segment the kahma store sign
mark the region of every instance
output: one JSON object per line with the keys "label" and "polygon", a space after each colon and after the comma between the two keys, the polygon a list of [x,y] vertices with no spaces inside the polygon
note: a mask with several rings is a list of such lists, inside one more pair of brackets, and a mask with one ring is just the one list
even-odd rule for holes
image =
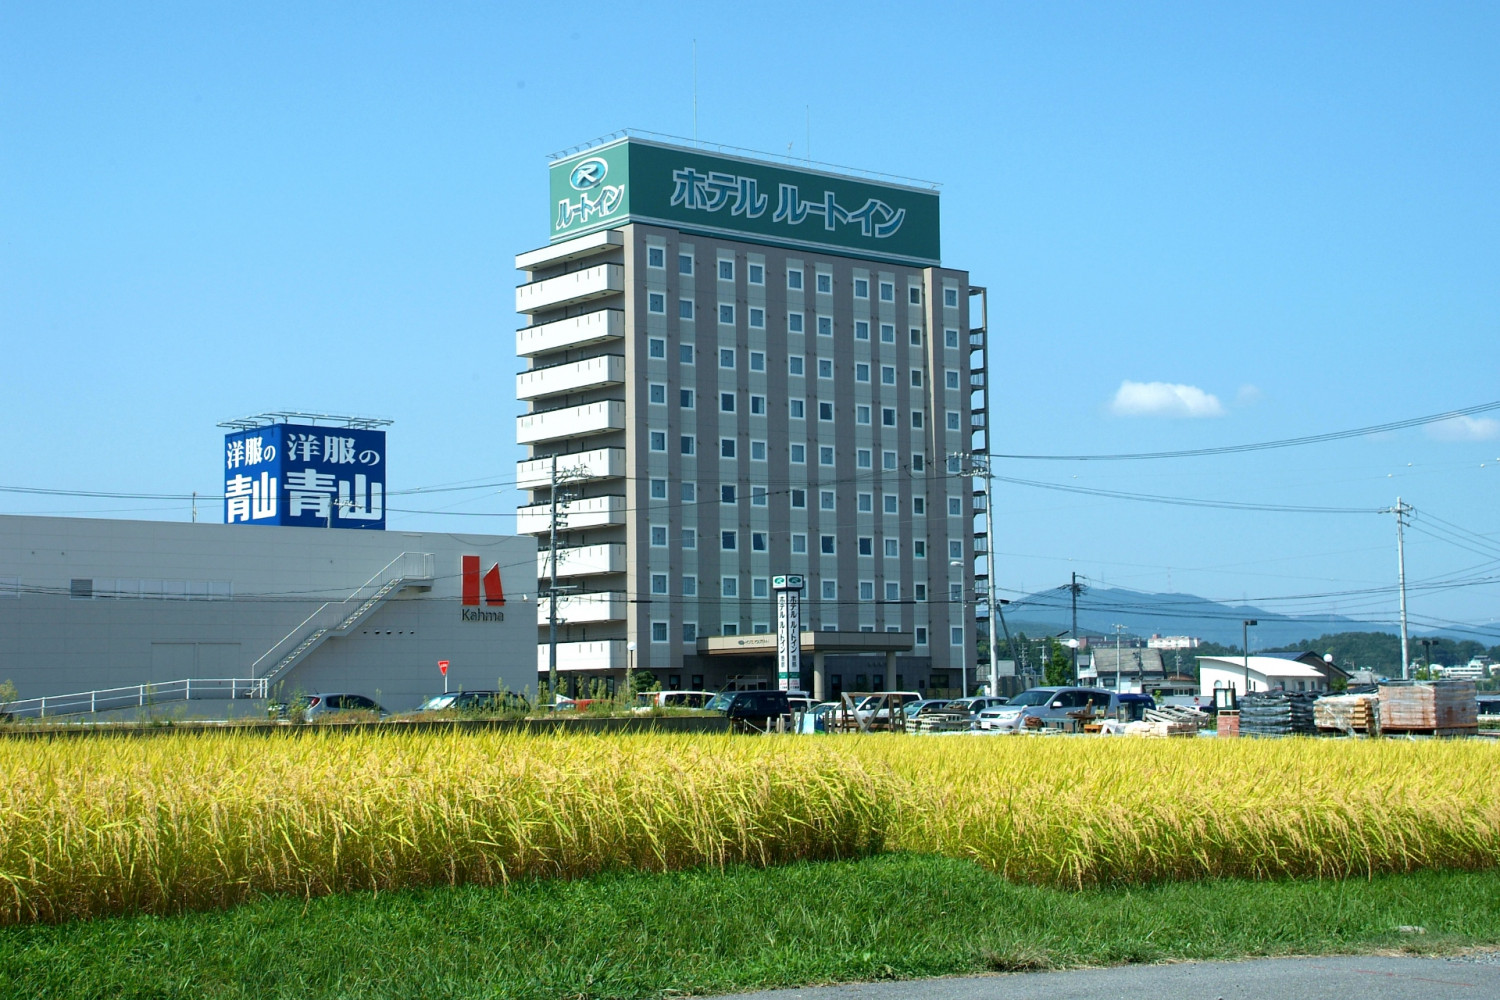
{"label": "kahma store sign", "polygon": [[556,241],[633,221],[793,248],[836,253],[921,265],[937,265],[940,257],[938,196],[934,191],[864,180],[752,160],[723,156],[627,137],[551,164],[551,240]]}

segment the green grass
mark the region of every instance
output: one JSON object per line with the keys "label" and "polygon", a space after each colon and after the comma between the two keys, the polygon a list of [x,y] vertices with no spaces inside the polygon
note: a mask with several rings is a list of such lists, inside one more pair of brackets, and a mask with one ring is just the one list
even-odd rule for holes
{"label": "green grass", "polygon": [[[886,855],[858,861],[661,874],[616,874],[581,880],[516,883],[507,890],[466,887],[298,900],[264,899],[226,911],[163,917],[142,916],[0,929],[0,996],[160,998],[655,997],[671,993],[710,993],[821,982],[1084,965],[1418,948],[1435,952],[1500,941],[1500,872],[1426,873],[1337,882],[1205,881],[1123,889],[1069,891],[1012,884],[968,862],[928,856]],[[1421,925],[1429,933],[1416,939],[1398,934],[1399,925]]]}

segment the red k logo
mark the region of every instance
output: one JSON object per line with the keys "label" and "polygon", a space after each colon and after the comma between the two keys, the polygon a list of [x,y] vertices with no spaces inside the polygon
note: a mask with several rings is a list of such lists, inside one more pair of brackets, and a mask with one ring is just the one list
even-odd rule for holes
{"label": "red k logo", "polygon": [[481,562],[479,556],[462,555],[462,604],[466,606],[478,606],[480,602],[481,582],[484,595],[484,604],[488,606],[504,606],[505,600],[498,564],[494,565],[481,577]]}

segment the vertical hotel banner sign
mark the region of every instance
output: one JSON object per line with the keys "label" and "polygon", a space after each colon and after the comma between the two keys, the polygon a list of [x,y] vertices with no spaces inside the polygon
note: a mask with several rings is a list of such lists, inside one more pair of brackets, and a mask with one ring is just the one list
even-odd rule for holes
{"label": "vertical hotel banner sign", "polygon": [[936,190],[851,177],[813,169],[716,154],[629,137],[554,161],[550,168],[550,233],[553,242],[635,221],[782,247],[863,257],[918,266],[937,266],[940,260],[939,199]]}
{"label": "vertical hotel banner sign", "polygon": [[781,690],[794,690],[800,686],[801,672],[801,646],[800,596],[804,585],[802,575],[779,575],[772,578],[772,587],[777,596],[777,639],[778,685]]}
{"label": "vertical hotel banner sign", "polygon": [[224,523],[378,530],[385,529],[385,431],[278,423],[226,434],[224,452]]}

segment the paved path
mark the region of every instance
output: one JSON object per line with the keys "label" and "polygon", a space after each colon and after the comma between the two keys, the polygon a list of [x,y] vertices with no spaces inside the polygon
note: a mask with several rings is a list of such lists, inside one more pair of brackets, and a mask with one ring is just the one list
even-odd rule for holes
{"label": "paved path", "polygon": [[929,1000],[1083,1000],[1143,1000],[1263,1000],[1475,1000],[1500,998],[1500,952],[1491,951],[1453,959],[1366,956],[1253,960],[1249,961],[1125,966],[1115,968],[874,983],[760,992],[741,995],[741,1000]]}

